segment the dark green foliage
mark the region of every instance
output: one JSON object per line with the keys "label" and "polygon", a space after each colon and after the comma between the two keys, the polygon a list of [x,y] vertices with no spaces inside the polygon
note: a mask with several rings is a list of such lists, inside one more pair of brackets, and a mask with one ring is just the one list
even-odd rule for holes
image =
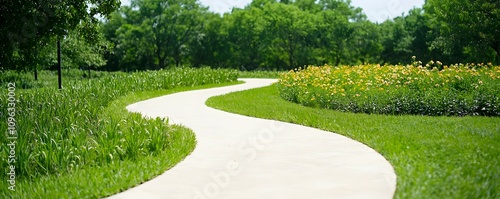
{"label": "dark green foliage", "polygon": [[111,15],[111,19],[102,27],[105,37],[113,43],[116,48],[107,55],[107,58],[110,62],[107,67],[108,70],[119,70],[128,71],[154,69],[166,69],[172,66],[179,66],[187,63],[192,52],[198,52],[190,47],[196,46],[197,42],[202,42],[206,34],[202,32],[204,16],[209,16],[204,8],[195,0],[168,1],[164,0],[160,1],[156,0],[138,0],[133,2],[132,7],[123,7],[117,12]]}
{"label": "dark green foliage", "polygon": [[500,58],[500,36],[499,32],[500,26],[500,2],[491,0],[479,0],[475,1],[455,0],[443,1],[433,0],[429,0],[424,7],[429,19],[429,23],[434,29],[440,33],[440,40],[435,40],[434,46],[443,48],[450,53],[463,54],[473,62],[484,62],[484,58]]}
{"label": "dark green foliage", "polygon": [[[0,15],[8,21],[0,33],[0,38],[6,45],[0,58],[0,70],[5,69],[31,70],[49,68],[54,62],[55,36],[70,35],[63,38],[63,67],[90,67],[94,69],[105,64],[104,70],[117,71],[155,70],[177,66],[232,68],[243,70],[257,70],[268,69],[285,70],[312,64],[349,65],[374,63],[409,64],[413,55],[424,61],[439,60],[446,64],[463,63],[499,63],[498,3],[484,0],[472,2],[455,0],[444,3],[440,1],[427,1],[424,7],[412,9],[406,14],[379,24],[368,21],[361,9],[350,5],[350,1],[338,0],[297,0],[293,1],[255,0],[243,9],[237,8],[223,15],[211,13],[196,0],[134,0],[131,6],[125,6],[110,14],[116,7],[116,0],[101,1],[89,12],[83,12],[86,3],[72,1],[62,2],[49,1],[42,4],[27,2],[20,8],[12,9],[19,4],[12,1],[1,8],[8,11]],[[36,34],[18,41],[13,45],[7,45],[10,35],[23,35],[18,31],[27,31],[10,15],[29,20],[28,27],[35,27]],[[99,11],[109,19],[101,23],[89,14]],[[40,21],[30,22],[33,17],[40,17]],[[25,13],[31,8],[36,9],[35,13]],[[61,18],[69,18],[65,23]]]}
{"label": "dark green foliage", "polygon": [[[359,9],[350,6],[349,2],[339,1],[298,1],[278,2],[270,0],[254,1],[243,9],[235,9],[230,13],[220,16],[209,13],[202,6],[192,6],[183,10],[175,9],[175,5],[193,3],[189,1],[177,1],[164,8],[163,14],[152,12],[159,1],[139,0],[133,4],[134,9],[123,7],[116,13],[112,15],[111,20],[104,24],[102,29],[106,38],[114,43],[116,47],[107,57],[108,61],[107,68],[114,70],[128,70],[161,68],[165,66],[182,64],[194,66],[210,66],[218,68],[234,68],[242,70],[258,70],[267,69],[286,70],[309,64],[333,63],[338,64],[352,64],[360,62],[378,62],[382,46],[378,44],[380,36],[376,25],[368,21]],[[192,22],[182,22],[182,17],[190,18]],[[187,28],[188,32],[182,32]]]}
{"label": "dark green foliage", "polygon": [[0,8],[0,22],[1,20],[0,33],[0,65],[6,69],[27,70],[33,70],[37,60],[38,54],[44,46],[51,45],[55,45],[50,41],[56,37],[61,39],[71,31],[77,29],[85,37],[87,41],[96,41],[98,37],[97,24],[98,26],[98,15],[105,17],[117,9],[119,5],[119,0],[67,0],[63,1],[55,0],[23,0],[19,1],[2,1]]}

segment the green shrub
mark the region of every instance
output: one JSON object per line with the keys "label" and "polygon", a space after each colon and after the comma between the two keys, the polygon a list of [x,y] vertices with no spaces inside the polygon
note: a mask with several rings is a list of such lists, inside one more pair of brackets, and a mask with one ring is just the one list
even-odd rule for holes
{"label": "green shrub", "polygon": [[280,94],[284,99],[308,106],[326,108],[349,112],[377,114],[406,114],[440,116],[463,116],[467,115],[500,116],[500,67],[484,66],[476,68],[476,66],[464,65],[443,66],[442,71],[436,68],[430,69],[413,65],[401,66],[362,65],[350,67],[346,66],[340,67],[325,66],[321,67],[310,66],[304,69],[298,69],[282,75],[278,85]]}

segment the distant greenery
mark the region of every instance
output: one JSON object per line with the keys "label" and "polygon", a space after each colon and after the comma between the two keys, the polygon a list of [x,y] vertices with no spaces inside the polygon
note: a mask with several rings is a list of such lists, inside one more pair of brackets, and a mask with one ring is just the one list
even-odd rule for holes
{"label": "distant greenery", "polygon": [[208,99],[207,105],[226,111],[250,116],[300,124],[338,133],[366,144],[382,154],[393,166],[397,175],[397,186],[395,198],[408,199],[476,198],[484,198],[491,199],[500,198],[500,149],[500,117],[439,117],[417,116],[391,116],[387,115],[347,113],[333,110],[305,107],[282,99],[279,95],[277,85],[235,93]]}
{"label": "distant greenery", "polygon": [[[0,10],[6,22],[0,29],[0,44],[3,50],[0,55],[0,69],[30,71],[53,68],[56,60],[56,40],[61,39],[64,68],[98,68],[110,71],[128,71],[162,69],[181,66],[227,68],[246,70],[289,70],[307,65],[323,65],[396,64],[409,64],[413,55],[424,61],[439,60],[448,65],[458,63],[487,63],[500,64],[500,38],[496,32],[500,27],[500,2],[488,0],[467,1],[463,0],[452,0],[444,2],[437,0],[426,1],[423,7],[411,9],[403,15],[380,23],[369,21],[361,8],[354,7],[348,0],[254,0],[243,9],[237,8],[222,15],[211,12],[197,0],[133,0],[130,6],[119,6],[119,0],[105,0],[94,3],[87,1],[76,1],[60,2],[51,0],[40,4],[29,2],[22,3],[10,2],[3,5]],[[96,16],[103,16],[105,20],[97,20]]]}
{"label": "distant greenery", "polygon": [[[102,59],[103,52],[96,52],[96,49],[104,48],[105,41],[101,40],[101,36],[98,29],[100,23],[100,19],[107,17],[120,6],[120,1],[116,0],[81,0],[77,1],[73,0],[64,1],[50,0],[44,1],[10,1],[2,2],[0,9],[0,17],[2,20],[2,26],[0,26],[0,50],[0,70],[17,70],[32,71],[40,64],[42,69],[50,67],[50,63],[41,63],[43,59],[48,60],[50,58],[49,54],[55,55],[55,51],[47,52],[48,49],[55,49],[57,39],[66,46],[71,46],[71,49],[65,48],[65,56],[70,58],[64,60],[70,62],[75,61],[80,64],[84,63],[101,65],[105,63]],[[55,60],[53,55],[51,60]],[[75,37],[78,33],[79,37]]]}
{"label": "distant greenery", "polygon": [[[107,61],[106,70],[129,70],[161,68],[182,65],[187,65],[197,67],[205,65],[217,68],[233,68],[243,70],[289,70],[307,65],[350,65],[386,63],[395,64],[410,64],[412,55],[427,63],[432,60],[440,60],[445,64],[490,62],[500,64],[497,30],[500,23],[499,5],[486,0],[474,1],[456,0],[444,2],[438,1],[426,1],[424,8],[414,8],[405,15],[377,24],[369,21],[361,9],[351,5],[350,1],[324,0],[315,1],[307,0],[282,1],[278,0],[254,0],[243,9],[236,8],[229,13],[221,15],[210,12],[197,1],[183,0],[168,3],[164,0],[140,0],[128,7],[122,7],[106,22],[102,26],[102,32],[107,40],[112,42],[115,46],[106,57]],[[464,5],[464,9],[455,9],[458,5]],[[479,18],[485,23],[476,23]]]}
{"label": "distant greenery", "polygon": [[238,77],[241,78],[279,78],[282,73],[284,73],[285,72],[273,71],[239,71],[238,73]]}
{"label": "distant greenery", "polygon": [[[0,77],[0,86],[4,88],[7,87],[7,83],[11,82],[15,82],[17,87],[23,89],[29,89],[40,88],[44,87],[57,88],[57,71],[52,71],[46,70],[38,71],[38,81],[35,80],[33,74],[29,73],[9,70],[10,71],[4,71]],[[96,78],[100,78],[106,76],[116,76],[124,73],[118,72],[112,72],[114,73],[99,71],[90,71],[75,69],[67,69],[62,71],[63,81],[63,87],[66,87],[66,83],[72,84],[73,82],[88,79]]]}
{"label": "distant greenery", "polygon": [[[16,115],[15,115],[18,137],[16,144],[16,160],[14,164],[18,186],[16,192],[8,191],[6,179],[1,182],[0,197],[10,199],[12,193],[14,198],[24,198],[28,196],[38,198],[98,197],[93,194],[110,194],[148,179],[170,167],[187,155],[194,148],[194,136],[189,130],[169,125],[167,120],[159,119],[145,119],[139,114],[129,114],[123,109],[128,103],[136,102],[120,98],[126,96],[137,101],[171,92],[166,89],[232,82],[236,82],[237,72],[228,70],[194,69],[182,69],[129,73],[116,73],[103,75],[103,77],[70,82],[63,90],[58,90],[54,87],[45,87],[26,90],[17,87]],[[4,146],[0,151],[2,173],[0,178],[7,179],[9,150]],[[7,95],[0,95],[0,110],[7,110]],[[137,166],[142,165],[144,169],[151,167],[140,161],[154,165],[165,162],[165,165],[153,170],[144,170]],[[74,179],[66,177],[79,174],[84,173],[79,178],[82,183],[72,182]],[[7,122],[0,122],[0,129],[7,129]],[[84,178],[90,175],[96,176],[88,179],[99,180],[96,182],[90,182]],[[8,143],[6,136],[1,136],[0,142],[4,144]],[[129,174],[117,175],[113,171],[117,169]],[[1,114],[0,121],[7,121],[7,114]],[[89,191],[81,191],[85,188],[97,191],[88,196]],[[63,187],[77,184],[78,186],[67,189]],[[134,94],[142,91],[152,91],[145,94]],[[97,171],[103,167],[103,173],[91,173]],[[118,165],[126,166],[125,170]],[[158,158],[164,159],[158,163]],[[125,101],[120,103],[114,100]]]}
{"label": "distant greenery", "polygon": [[465,58],[467,62],[487,62],[494,58],[499,64],[500,54],[500,38],[498,31],[500,28],[500,1],[484,0],[469,1],[465,0],[449,0],[445,1],[437,0],[427,0],[424,6],[426,20],[421,20],[429,26],[430,30],[426,32],[424,31],[419,31],[421,35],[424,34],[432,35],[436,39],[428,40],[428,43],[431,54],[436,53],[443,52],[445,56],[452,59],[448,61],[461,62]]}
{"label": "distant greenery", "polygon": [[313,66],[288,72],[281,77],[278,84],[280,94],[284,99],[304,105],[359,113],[392,114],[411,114],[441,116],[453,116],[478,115],[485,116],[500,116],[500,66],[466,64],[444,66],[439,62],[432,62],[425,67],[415,62],[415,65],[382,66],[378,65],[360,65],[351,67],[345,66],[339,67],[323,66],[319,67]]}

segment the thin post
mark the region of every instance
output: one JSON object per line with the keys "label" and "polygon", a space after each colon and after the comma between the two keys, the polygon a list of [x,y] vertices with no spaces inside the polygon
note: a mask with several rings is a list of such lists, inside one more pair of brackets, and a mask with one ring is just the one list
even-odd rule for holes
{"label": "thin post", "polygon": [[61,91],[62,87],[62,75],[61,58],[61,54],[60,41],[60,37],[58,37],[57,42],[57,52],[58,68],[58,87]]}

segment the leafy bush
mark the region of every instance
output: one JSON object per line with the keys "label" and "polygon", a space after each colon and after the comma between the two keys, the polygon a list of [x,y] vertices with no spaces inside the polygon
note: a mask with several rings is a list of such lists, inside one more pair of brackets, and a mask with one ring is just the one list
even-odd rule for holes
{"label": "leafy bush", "polygon": [[[202,69],[181,69],[131,73],[115,73],[98,78],[84,81],[75,81],[70,83],[62,90],[58,90],[52,87],[26,90],[18,88],[16,92],[16,123],[18,135],[17,140],[15,170],[17,180],[27,180],[46,175],[57,175],[84,167],[105,165],[121,160],[134,160],[141,157],[152,156],[167,148],[170,128],[165,120],[159,119],[149,120],[136,113],[121,117],[117,117],[103,111],[112,101],[131,92],[157,90],[217,83],[236,81],[237,72],[228,70],[215,70],[204,68]],[[0,152],[2,172],[0,178],[7,179],[8,165],[8,151],[7,147],[2,147]],[[3,93],[0,97],[0,110],[7,110],[7,95]],[[1,114],[0,119],[0,129],[7,130],[7,114]],[[4,136],[0,136],[0,141],[5,145],[11,141]]]}
{"label": "leafy bush", "polygon": [[294,70],[282,75],[278,84],[280,94],[284,99],[308,106],[318,107],[360,113],[389,114],[411,114],[437,116],[463,116],[467,115],[500,116],[500,67],[456,64],[451,66],[443,66],[441,71],[435,67],[431,69],[415,65],[401,65],[393,66],[367,65],[334,67],[330,66],[311,66]]}

